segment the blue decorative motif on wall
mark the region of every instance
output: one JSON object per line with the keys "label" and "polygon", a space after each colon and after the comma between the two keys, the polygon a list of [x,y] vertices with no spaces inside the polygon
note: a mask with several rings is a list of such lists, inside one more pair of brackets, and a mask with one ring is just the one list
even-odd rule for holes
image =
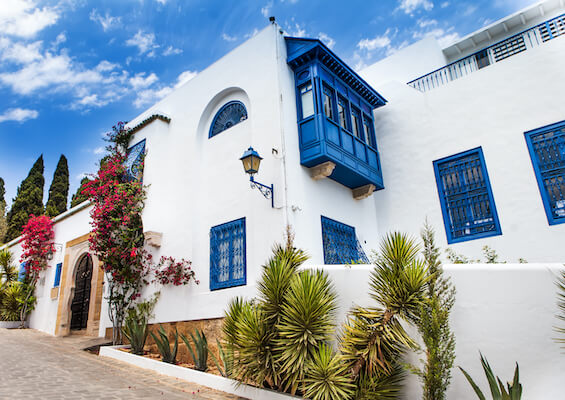
{"label": "blue decorative motif on wall", "polygon": [[246,232],[245,217],[237,220],[212,227],[210,231],[210,290],[214,290],[229,287],[244,285],[246,284]]}
{"label": "blue decorative motif on wall", "polygon": [[248,117],[247,111],[243,103],[239,101],[230,101],[222,106],[215,116],[211,125],[209,133],[209,138],[210,138],[235,125],[247,119]]}
{"label": "blue decorative motif on wall", "polygon": [[531,131],[525,133],[526,140],[530,154],[549,224],[552,225],[561,223],[565,223],[565,121],[560,122]]}
{"label": "blue decorative motif on wall", "polygon": [[481,147],[438,160],[433,162],[448,243],[452,243],[498,235],[502,234],[484,158]]}
{"label": "blue decorative motif on wall", "polygon": [[132,182],[130,181],[134,181],[141,182],[143,179],[143,164],[145,153],[145,144],[146,142],[145,139],[129,148],[127,152],[127,156],[125,161],[124,166],[126,170],[126,180]]}
{"label": "blue decorative motif on wall", "polygon": [[324,264],[348,264],[353,262],[370,263],[362,248],[356,236],[355,228],[323,216],[321,216],[322,230],[322,236],[324,255]]}
{"label": "blue decorative motif on wall", "polygon": [[317,39],[287,38],[286,39],[288,57],[287,62],[295,72],[296,96],[301,164],[309,168],[331,160],[336,166],[330,178],[350,188],[355,188],[370,184],[374,184],[378,190],[384,188],[374,128],[373,110],[385,104],[386,100],[372,88],[348,66]]}

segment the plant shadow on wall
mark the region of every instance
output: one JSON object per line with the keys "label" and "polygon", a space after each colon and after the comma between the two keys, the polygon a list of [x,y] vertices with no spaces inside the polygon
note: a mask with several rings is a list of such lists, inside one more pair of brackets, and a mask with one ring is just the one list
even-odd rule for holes
{"label": "plant shadow on wall", "polygon": [[162,284],[184,285],[193,280],[198,284],[189,262],[185,260],[177,261],[170,257],[163,257],[156,266],[152,260],[152,255],[144,246],[142,213],[146,196],[146,188],[133,172],[143,171],[143,154],[138,164],[128,170],[125,165],[128,160],[128,147],[133,136],[132,131],[125,127],[125,123],[119,122],[108,135],[108,155],[101,160],[99,170],[92,180],[86,183],[82,193],[88,197],[93,205],[91,216],[92,233],[89,239],[91,249],[103,264],[107,282],[106,289],[109,316],[113,329],[113,344],[122,343],[122,326],[129,309],[136,306],[136,300],[140,298],[142,290],[150,281],[151,274],[155,275],[154,280]]}

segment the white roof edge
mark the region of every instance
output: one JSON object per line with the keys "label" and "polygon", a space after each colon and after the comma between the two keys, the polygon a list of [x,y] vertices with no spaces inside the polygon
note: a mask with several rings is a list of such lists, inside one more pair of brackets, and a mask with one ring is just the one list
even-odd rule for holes
{"label": "white roof edge", "polygon": [[[454,48],[458,45],[465,41],[478,35],[494,27],[499,26],[513,18],[514,18],[528,11],[532,10],[553,1],[549,0],[542,0],[544,1],[539,1],[516,12],[512,14],[506,16],[465,36],[460,39],[456,42],[451,44],[443,49],[444,51],[448,49]],[[559,0],[554,3],[560,4]]]}

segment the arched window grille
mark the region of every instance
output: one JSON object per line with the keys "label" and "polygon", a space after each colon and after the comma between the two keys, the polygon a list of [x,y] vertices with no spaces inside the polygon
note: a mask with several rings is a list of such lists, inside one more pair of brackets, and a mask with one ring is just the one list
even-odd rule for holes
{"label": "arched window grille", "polygon": [[211,125],[209,136],[210,138],[235,125],[247,119],[248,117],[247,111],[243,103],[239,101],[230,101],[222,106],[215,116]]}

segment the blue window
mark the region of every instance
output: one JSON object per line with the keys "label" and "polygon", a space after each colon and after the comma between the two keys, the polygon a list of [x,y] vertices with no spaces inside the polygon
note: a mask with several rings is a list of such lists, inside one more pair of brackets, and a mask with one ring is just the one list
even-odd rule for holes
{"label": "blue window", "polygon": [[536,177],[548,220],[550,225],[565,223],[565,120],[561,122],[544,127],[531,131],[525,133],[526,140]]}
{"label": "blue window", "polygon": [[214,136],[247,119],[248,117],[247,111],[243,103],[239,101],[230,101],[222,106],[215,116],[211,125],[209,133],[209,138]]}
{"label": "blue window", "polygon": [[315,110],[314,105],[314,99],[313,95],[312,84],[308,83],[308,84],[304,85],[299,88],[300,93],[301,105],[301,119],[305,119],[314,115]]}
{"label": "blue window", "polygon": [[26,274],[26,267],[25,263],[21,263],[18,275],[18,281],[22,282],[25,280]]}
{"label": "blue window", "polygon": [[210,233],[210,289],[214,290],[229,287],[244,285],[246,284],[246,238],[245,217],[237,220],[212,227]]}
{"label": "blue window", "polygon": [[356,236],[355,228],[323,216],[321,216],[322,230],[322,236],[324,255],[324,264],[348,264],[352,262],[360,262],[367,263],[369,262]]}
{"label": "blue window", "polygon": [[127,157],[124,163],[124,166],[126,170],[126,180],[130,182],[141,182],[143,179],[143,165],[145,154],[145,143],[146,143],[145,139],[136,144],[129,148],[127,152]]}
{"label": "blue window", "polygon": [[498,235],[502,234],[497,214],[493,196],[481,147],[441,159],[433,162],[448,243],[452,243]]}
{"label": "blue window", "polygon": [[55,278],[53,286],[54,287],[59,287],[60,285],[61,274],[62,268],[62,263],[59,263],[56,265]]}

